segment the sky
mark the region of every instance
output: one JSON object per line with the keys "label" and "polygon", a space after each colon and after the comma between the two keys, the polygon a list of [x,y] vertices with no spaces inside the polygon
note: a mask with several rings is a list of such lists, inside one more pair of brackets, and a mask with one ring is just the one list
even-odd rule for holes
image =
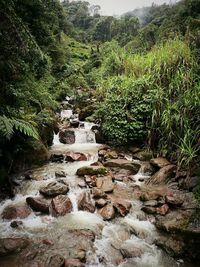
{"label": "sky", "polygon": [[[170,3],[170,0],[85,0],[88,2],[92,5],[100,5],[101,7],[101,14],[108,15],[120,15],[128,11],[134,10],[134,9],[138,7],[149,6],[154,2],[156,4]],[[172,0],[171,3],[172,1],[174,2],[176,0]]]}

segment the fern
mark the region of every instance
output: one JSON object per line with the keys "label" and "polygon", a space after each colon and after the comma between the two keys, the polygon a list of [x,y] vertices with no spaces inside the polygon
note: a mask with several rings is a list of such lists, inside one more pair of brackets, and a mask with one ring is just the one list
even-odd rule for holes
{"label": "fern", "polygon": [[35,127],[30,123],[23,120],[17,119],[12,119],[5,116],[0,116],[0,134],[6,138],[6,139],[10,139],[13,135],[15,131],[15,130],[27,136],[32,137],[35,139],[39,139],[39,135]]}

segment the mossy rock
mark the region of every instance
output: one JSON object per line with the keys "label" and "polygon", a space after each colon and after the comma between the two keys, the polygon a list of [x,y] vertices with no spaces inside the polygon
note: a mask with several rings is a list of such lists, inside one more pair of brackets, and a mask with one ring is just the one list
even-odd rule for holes
{"label": "mossy rock", "polygon": [[101,166],[87,166],[83,167],[77,170],[77,174],[78,176],[91,175],[101,175],[103,176],[108,174],[108,170],[105,167]]}

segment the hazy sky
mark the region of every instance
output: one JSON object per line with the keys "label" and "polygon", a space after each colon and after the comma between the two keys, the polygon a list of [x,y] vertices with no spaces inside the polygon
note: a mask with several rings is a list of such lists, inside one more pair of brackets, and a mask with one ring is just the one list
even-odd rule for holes
{"label": "hazy sky", "polygon": [[111,15],[120,15],[128,11],[133,10],[138,7],[149,6],[154,2],[156,4],[170,3],[168,2],[171,0],[85,0],[88,2],[93,5],[94,4],[100,5],[101,7],[102,14]]}

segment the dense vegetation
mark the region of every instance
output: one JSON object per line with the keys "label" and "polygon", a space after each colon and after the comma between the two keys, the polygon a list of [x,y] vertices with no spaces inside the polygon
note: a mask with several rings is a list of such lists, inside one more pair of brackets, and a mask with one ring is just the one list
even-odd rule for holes
{"label": "dense vegetation", "polygon": [[47,137],[44,128],[51,128],[53,123],[53,115],[58,107],[58,101],[62,100],[66,94],[72,93],[78,87],[84,88],[87,92],[92,90],[97,100],[96,114],[92,117],[100,122],[105,139],[116,145],[128,145],[133,144],[145,146],[152,149],[158,154],[162,154],[178,161],[180,165],[189,167],[198,163],[200,135],[200,29],[200,2],[196,0],[183,0],[174,5],[153,6],[135,10],[117,18],[110,16],[100,16],[100,6],[89,6],[88,2],[66,0],[61,3],[57,0],[37,0],[31,1],[25,0],[2,0],[0,4],[0,35],[4,37],[0,39],[0,87],[0,169],[3,176],[12,169],[13,161],[21,152],[38,147],[41,140],[48,145],[52,142]]}

